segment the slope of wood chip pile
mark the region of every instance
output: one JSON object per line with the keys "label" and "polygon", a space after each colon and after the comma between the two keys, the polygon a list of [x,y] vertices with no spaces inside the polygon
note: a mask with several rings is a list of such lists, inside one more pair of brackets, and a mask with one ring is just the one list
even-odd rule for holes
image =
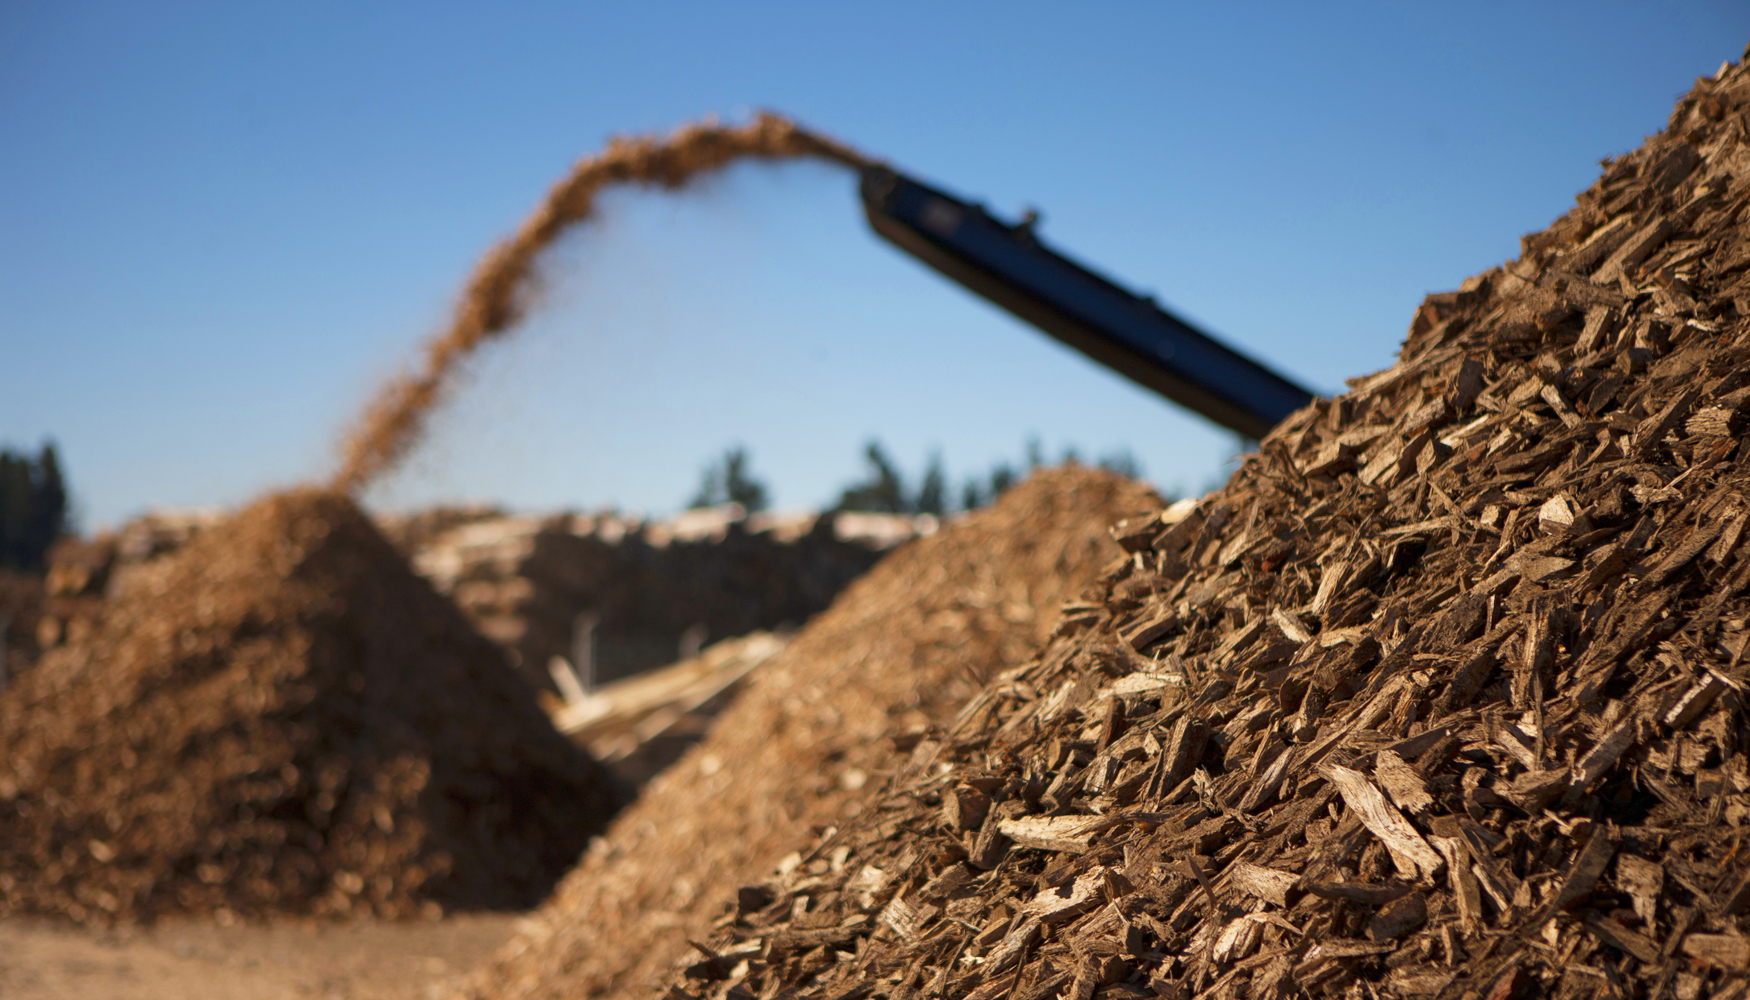
{"label": "slope of wood chip pile", "polygon": [[841,594],[833,607],[809,624],[778,657],[760,667],[705,740],[655,780],[591,850],[507,956],[485,971],[474,997],[569,997],[614,992],[646,996],[689,951],[688,939],[702,940],[737,887],[755,880],[820,826],[845,822],[897,761],[891,738],[949,718],[988,677],[1022,663],[1049,633],[1061,602],[1079,594],[1121,553],[1104,528],[1119,518],[1160,507],[1145,488],[1103,472],[1068,467],[1041,473],[985,510],[898,550]]}
{"label": "slope of wood chip pile", "polygon": [[423,581],[348,499],[317,493],[293,493],[265,499],[143,569],[83,640],[51,651],[0,697],[0,913],[57,915],[83,920],[143,919],[174,912],[402,916],[444,908],[529,907],[545,895],[618,805],[609,780],[596,763],[552,729],[529,690],[505,668],[502,655]]}
{"label": "slope of wood chip pile", "polygon": [[113,533],[106,532],[92,538],[63,537],[48,551],[47,570],[39,584],[45,598],[35,608],[30,625],[34,641],[31,647],[38,653],[63,643],[76,644],[85,641],[95,622],[101,617],[106,601],[119,595],[143,565],[186,544],[196,534],[222,520],[223,515],[215,509],[159,509],[138,517]]}
{"label": "slope of wood chip pile", "polygon": [[862,815],[814,839],[796,862],[741,890],[673,992],[738,997],[1422,997],[1743,996],[1750,964],[1750,731],[1746,731],[1750,483],[1740,449],[1750,409],[1750,73],[1734,67],[1696,85],[1663,132],[1616,162],[1550,230],[1525,238],[1523,256],[1421,306],[1398,365],[1287,420],[1222,490],[1187,512],[1126,525],[1120,538],[1133,557],[1032,663],[999,679],[913,752],[907,769]]}

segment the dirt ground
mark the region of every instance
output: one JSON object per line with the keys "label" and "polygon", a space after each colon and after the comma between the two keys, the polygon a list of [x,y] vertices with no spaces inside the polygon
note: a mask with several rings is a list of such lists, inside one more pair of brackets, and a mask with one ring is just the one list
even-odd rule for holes
{"label": "dirt ground", "polygon": [[0,920],[0,996],[10,1000],[182,1000],[198,997],[214,1000],[276,1000],[313,997],[352,1000],[416,1000],[447,995],[457,977],[482,961],[514,933],[520,914],[459,914],[434,922],[372,922],[345,924],[293,921],[224,927],[209,919],[168,919],[153,926],[105,931],[24,919]]}

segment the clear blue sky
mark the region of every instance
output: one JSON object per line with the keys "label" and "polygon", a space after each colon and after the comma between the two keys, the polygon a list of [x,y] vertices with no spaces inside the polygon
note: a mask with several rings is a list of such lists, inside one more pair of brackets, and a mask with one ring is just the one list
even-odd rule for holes
{"label": "clear blue sky", "polygon": [[[1750,4],[1643,3],[1299,4],[452,4],[0,3],[0,442],[58,441],[89,527],[115,522],[148,506],[228,503],[327,471],[345,425],[379,380],[412,357],[482,250],[509,231],[567,166],[617,132],[662,130],[704,114],[774,107],[1007,214],[1038,205],[1047,239],[1325,391],[1389,363],[1418,299],[1515,254],[1518,236],[1560,215],[1606,157],[1662,127],[1674,98],[1750,42]],[[663,512],[685,500],[708,456],[743,441],[782,505],[820,504],[860,471],[860,443],[875,435],[912,471],[939,448],[955,478],[1017,455],[1028,435],[1093,454],[1128,446],[1164,489],[1198,489],[1220,473],[1230,437],[1067,351],[900,255],[864,230],[849,177],[824,166],[738,169],[686,197],[614,196],[600,225],[568,241],[550,273],[549,305],[521,336],[484,356],[409,470],[371,495],[382,506],[475,497],[526,507],[607,505]]]}

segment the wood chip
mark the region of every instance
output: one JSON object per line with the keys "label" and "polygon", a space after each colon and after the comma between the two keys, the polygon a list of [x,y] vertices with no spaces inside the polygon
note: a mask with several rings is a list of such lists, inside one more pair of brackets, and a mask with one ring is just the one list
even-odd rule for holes
{"label": "wood chip", "polygon": [[1087,851],[1091,845],[1094,830],[1098,825],[1098,819],[1080,816],[1046,817],[1023,816],[999,821],[997,827],[999,832],[1020,847],[1052,851],[1081,853]]}
{"label": "wood chip", "polygon": [[1360,773],[1340,766],[1331,765],[1321,771],[1336,787],[1349,808],[1353,810],[1363,825],[1384,843],[1400,873],[1409,878],[1433,878],[1444,863],[1439,854],[1423,840],[1410,823],[1388,802],[1383,794]]}

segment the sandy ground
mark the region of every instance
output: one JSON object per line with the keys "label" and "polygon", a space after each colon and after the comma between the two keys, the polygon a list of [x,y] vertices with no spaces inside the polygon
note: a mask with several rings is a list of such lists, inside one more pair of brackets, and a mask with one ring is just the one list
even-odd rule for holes
{"label": "sandy ground", "polygon": [[101,931],[33,921],[0,920],[0,996],[8,1000],[271,1000],[314,997],[359,1000],[418,1000],[445,995],[445,985],[484,959],[513,934],[520,914],[461,914],[433,922],[324,924],[294,922],[223,927],[211,921],[167,920],[151,927]]}

